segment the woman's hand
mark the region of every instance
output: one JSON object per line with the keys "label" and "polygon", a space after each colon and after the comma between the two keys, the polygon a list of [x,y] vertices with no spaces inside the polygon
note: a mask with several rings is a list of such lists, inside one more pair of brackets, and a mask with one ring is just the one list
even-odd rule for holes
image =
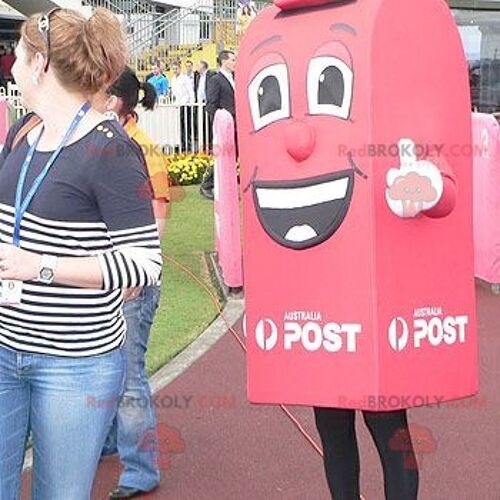
{"label": "woman's hand", "polygon": [[139,286],[140,287],[136,287],[124,289],[123,294],[123,298],[124,302],[127,302],[135,299],[139,296],[141,292],[143,287]]}
{"label": "woman's hand", "polygon": [[17,247],[11,244],[6,244],[0,243],[0,279],[6,279],[26,281],[38,278],[41,262],[41,255],[36,253],[30,252]]}

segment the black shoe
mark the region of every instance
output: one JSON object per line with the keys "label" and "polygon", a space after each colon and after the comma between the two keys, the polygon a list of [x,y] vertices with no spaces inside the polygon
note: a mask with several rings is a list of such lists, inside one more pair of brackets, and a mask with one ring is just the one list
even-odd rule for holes
{"label": "black shoe", "polygon": [[211,200],[215,199],[214,198],[213,190],[209,190],[202,187],[200,187],[200,194],[205,197]]}
{"label": "black shoe", "polygon": [[109,499],[125,499],[132,498],[148,493],[148,492],[135,488],[123,486],[119,486],[109,494]]}

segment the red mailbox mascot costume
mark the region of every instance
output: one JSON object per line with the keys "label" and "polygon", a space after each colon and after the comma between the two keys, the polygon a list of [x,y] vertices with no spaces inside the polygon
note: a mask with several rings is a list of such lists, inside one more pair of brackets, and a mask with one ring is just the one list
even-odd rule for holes
{"label": "red mailbox mascot costume", "polygon": [[[361,409],[382,459],[387,499],[416,499],[418,478],[416,467],[407,467],[413,460],[405,409],[470,396],[477,392],[477,357],[472,248],[470,114],[467,68],[460,39],[447,5],[441,0],[277,0],[254,20],[240,46],[236,76],[236,96],[244,212],[244,258],[249,399],[256,403],[313,405],[325,455],[328,483],[337,500],[359,498],[359,462],[354,425],[354,409]],[[406,442],[405,447],[393,445],[398,436]]]}

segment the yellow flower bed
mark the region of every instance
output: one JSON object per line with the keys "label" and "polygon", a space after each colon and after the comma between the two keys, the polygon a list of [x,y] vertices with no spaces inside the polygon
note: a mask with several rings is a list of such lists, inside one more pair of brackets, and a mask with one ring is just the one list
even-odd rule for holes
{"label": "yellow flower bed", "polygon": [[167,156],[167,172],[173,185],[189,185],[201,183],[204,173],[209,166],[213,166],[214,161],[212,156],[199,153],[201,154],[180,154]]}

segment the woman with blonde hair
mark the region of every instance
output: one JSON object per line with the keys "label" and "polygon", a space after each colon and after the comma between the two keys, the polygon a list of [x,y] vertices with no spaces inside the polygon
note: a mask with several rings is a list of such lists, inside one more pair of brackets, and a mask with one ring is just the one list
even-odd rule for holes
{"label": "woman with blonde hair", "polygon": [[19,499],[24,452],[29,428],[33,436],[33,470],[32,497],[41,500],[88,500],[105,438],[111,425],[124,384],[124,345],[126,326],[122,311],[123,289],[151,285],[159,280],[162,265],[158,234],[150,200],[138,194],[147,181],[140,149],[132,143],[120,125],[92,109],[87,99],[116,80],[126,65],[125,39],[117,19],[109,12],[99,8],[89,20],[72,10],[58,9],[32,16],[23,24],[13,74],[26,106],[36,114],[28,115],[12,126],[0,157],[0,403],[0,499]]}

